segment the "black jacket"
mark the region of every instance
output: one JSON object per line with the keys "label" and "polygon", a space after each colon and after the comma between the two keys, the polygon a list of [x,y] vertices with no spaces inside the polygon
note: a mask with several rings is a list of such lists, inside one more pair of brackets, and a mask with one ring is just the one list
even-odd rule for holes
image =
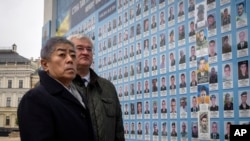
{"label": "black jacket", "polygon": [[18,114],[19,127],[20,131],[21,140],[26,141],[70,141],[82,139],[83,140],[94,141],[94,135],[89,112],[88,109],[84,108],[78,100],[61,84],[51,77],[44,71],[39,71],[40,80],[40,84],[36,87],[28,91],[23,97],[19,105],[17,114]]}
{"label": "black jacket", "polygon": [[90,81],[86,89],[84,86],[81,78],[78,74],[76,77],[73,81],[77,88],[82,91],[85,92],[88,103],[88,106],[90,110],[90,113],[97,141],[123,141],[125,140],[124,135],[124,130],[123,126],[122,113],[119,100],[117,94],[116,90],[113,84],[109,81],[105,79],[100,77],[91,69],[90,70]]}

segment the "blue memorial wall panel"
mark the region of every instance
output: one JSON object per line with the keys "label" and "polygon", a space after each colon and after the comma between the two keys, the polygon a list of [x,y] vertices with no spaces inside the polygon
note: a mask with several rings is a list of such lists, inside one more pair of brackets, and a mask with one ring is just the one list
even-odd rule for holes
{"label": "blue memorial wall panel", "polygon": [[[59,24],[65,17],[67,11],[71,11],[71,15],[69,19],[70,27],[63,35],[68,36],[76,33],[88,35],[93,41],[95,46],[93,68],[99,75],[111,81],[116,87],[122,110],[126,141],[145,140],[163,141],[172,140],[219,140],[223,141],[229,139],[230,124],[249,124],[250,118],[250,112],[249,55],[248,40],[250,4],[247,0],[132,0],[109,0],[103,1],[75,0],[66,6],[58,3],[61,13],[57,17]],[[72,5],[80,4],[77,15],[72,15]]]}

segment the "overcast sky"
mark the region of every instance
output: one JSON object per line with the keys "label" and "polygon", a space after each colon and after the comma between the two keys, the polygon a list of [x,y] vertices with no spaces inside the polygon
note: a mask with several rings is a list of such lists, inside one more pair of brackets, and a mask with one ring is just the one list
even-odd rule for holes
{"label": "overcast sky", "polygon": [[17,46],[17,51],[20,55],[29,59],[32,57],[36,59],[40,56],[41,41],[42,35],[43,18],[44,4],[44,0],[1,0],[0,3],[0,15],[1,19],[0,26],[0,47],[11,47],[14,42]]}

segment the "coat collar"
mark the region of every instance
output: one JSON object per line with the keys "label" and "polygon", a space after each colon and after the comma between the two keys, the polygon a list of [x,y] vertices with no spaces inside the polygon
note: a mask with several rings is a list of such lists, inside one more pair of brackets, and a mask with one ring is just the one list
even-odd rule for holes
{"label": "coat collar", "polygon": [[[100,80],[100,78],[90,67],[89,71],[90,69],[90,83],[89,81],[88,85],[90,89],[94,89],[96,88],[100,94],[101,92],[102,94],[102,89],[100,83],[101,85]],[[72,81],[77,84],[77,85],[82,87],[84,85],[82,80],[81,76],[77,74],[74,80]]]}

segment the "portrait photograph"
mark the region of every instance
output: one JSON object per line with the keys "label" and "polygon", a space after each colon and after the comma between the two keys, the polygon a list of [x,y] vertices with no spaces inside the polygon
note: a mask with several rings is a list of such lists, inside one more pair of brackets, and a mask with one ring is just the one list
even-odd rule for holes
{"label": "portrait photograph", "polygon": [[176,63],[175,56],[175,52],[173,51],[174,52],[170,52],[169,55],[169,63],[170,67],[169,68],[169,72],[177,71],[176,70]]}
{"label": "portrait photograph", "polygon": [[236,33],[237,39],[236,37],[237,41],[237,55],[238,59],[240,57],[248,56],[248,31],[246,28],[245,30],[241,30]]}
{"label": "portrait photograph", "polygon": [[160,84],[161,82],[160,87],[161,85],[160,90],[162,91],[166,91],[167,90],[167,86],[166,83],[167,85],[166,81],[166,77],[161,77],[161,81]]}
{"label": "portrait photograph", "polygon": [[205,140],[209,140],[210,138],[210,121],[211,123],[210,118],[210,116],[208,111],[203,111],[205,112],[199,112],[198,120],[199,128],[198,132],[199,134],[199,138]]}
{"label": "portrait photograph", "polygon": [[144,116],[146,114],[150,114],[150,101],[146,100],[148,101],[144,101]]}
{"label": "portrait photograph", "polygon": [[239,110],[250,110],[250,91],[249,90],[245,90],[243,91],[239,91],[238,94]]}
{"label": "portrait photograph", "polygon": [[205,1],[204,1],[200,3],[196,3],[195,16],[195,25],[196,29],[200,29],[206,27],[207,25],[207,21],[206,19],[207,15],[207,11]]}
{"label": "portrait photograph", "polygon": [[224,135],[223,139],[225,140],[229,140],[230,138],[230,125],[233,125],[235,123],[232,121],[224,121]]}
{"label": "portrait photograph", "polygon": [[197,77],[196,70],[191,70],[189,75],[190,79],[189,77],[190,83],[190,92],[192,93],[197,92],[197,86],[198,82],[197,81]]}
{"label": "portrait photograph", "polygon": [[152,97],[157,97],[158,95],[158,79],[157,78],[153,78],[152,81],[152,93],[153,91]]}
{"label": "portrait photograph", "polygon": [[209,81],[209,77],[208,70],[209,70],[208,57],[206,56],[207,57],[202,57],[198,58],[197,65],[198,67],[199,65],[197,72],[197,76],[198,84],[205,83],[207,83]]}
{"label": "portrait photograph", "polygon": [[187,86],[186,79],[186,74],[187,73],[183,72],[179,74],[179,89],[180,87],[179,92],[181,94],[183,94],[187,92],[187,88],[186,90]]}
{"label": "portrait photograph", "polygon": [[223,107],[224,113],[224,117],[226,118],[230,118],[234,117],[234,103],[235,105],[234,100],[233,92],[231,91],[227,91],[229,92],[223,92],[223,105],[224,109]]}
{"label": "portrait photograph", "polygon": [[232,59],[232,39],[230,34],[229,34],[222,36],[221,40],[222,46],[222,59],[223,61],[227,60]]}
{"label": "portrait photograph", "polygon": [[178,18],[178,23],[179,23],[185,20],[185,9],[184,4],[185,6],[185,1],[183,1],[181,0],[178,4],[178,16],[177,14]]}
{"label": "portrait photograph", "polygon": [[217,90],[218,90],[218,86],[219,88],[218,83],[218,77],[219,79],[218,72],[218,67],[216,66],[210,66],[209,73],[209,83],[210,91]]}
{"label": "portrait photograph", "polygon": [[217,46],[217,40],[216,39],[212,39],[208,41],[208,56],[209,56],[208,60],[209,58],[208,62],[210,63],[214,63],[218,61],[218,58],[217,53],[218,55],[217,51],[218,53]]}
{"label": "portrait photograph", "polygon": [[238,64],[238,86],[241,87],[245,87],[249,86],[249,72],[248,65],[249,67],[248,62],[248,60],[242,60],[244,61],[239,61]]}
{"label": "portrait photograph", "polygon": [[237,13],[236,16],[236,27],[238,28],[243,27],[248,25],[247,21],[248,19],[247,20],[246,6],[246,2],[245,0],[241,2],[236,4]]}
{"label": "portrait photograph", "polygon": [[222,64],[222,69],[223,83],[223,89],[226,89],[233,88],[233,68],[231,63],[224,63],[226,64]]}
{"label": "portrait photograph", "polygon": [[144,82],[144,98],[149,98],[150,95],[149,95],[151,91],[151,85],[148,79],[147,78]]}
{"label": "portrait photograph", "polygon": [[[202,104],[206,104],[205,105],[210,103],[209,90],[208,85],[198,85],[198,103],[200,107]],[[205,109],[199,109],[203,111],[203,110],[207,110]],[[201,106],[200,108],[202,108]]]}
{"label": "portrait photograph", "polygon": [[168,36],[169,34],[168,39],[169,45],[169,49],[171,49],[175,48],[175,34],[174,29],[169,29],[169,31]]}
{"label": "portrait photograph", "polygon": [[178,55],[179,61],[179,70],[187,69],[186,68],[186,50],[185,49],[187,48],[182,48],[180,49],[179,50],[179,57]]}
{"label": "portrait photograph", "polygon": [[220,133],[220,128],[218,127],[220,127],[218,122],[216,121],[211,121],[210,130],[211,128],[210,139],[212,139],[216,140],[220,139],[220,134],[219,131]]}
{"label": "portrait photograph", "polygon": [[174,25],[175,21],[174,18],[175,20],[175,12],[174,5],[173,5],[169,7],[168,14],[168,27],[170,27]]}
{"label": "portrait photograph", "polygon": [[210,103],[209,107],[210,113],[211,118],[218,118],[219,116],[219,95],[215,93],[211,93],[213,94],[210,94]]}
{"label": "portrait photograph", "polygon": [[208,37],[209,37],[213,36],[217,34],[216,19],[216,13],[214,12],[209,14],[208,14],[207,18],[208,26]]}
{"label": "portrait photograph", "polygon": [[223,33],[231,30],[231,9],[228,5],[228,7],[222,8],[221,11],[221,27],[222,25],[221,29],[222,34]]}
{"label": "portrait photograph", "polygon": [[242,90],[244,91],[239,91],[238,94],[239,112],[239,117],[249,117],[250,115],[250,91],[248,90]]}

